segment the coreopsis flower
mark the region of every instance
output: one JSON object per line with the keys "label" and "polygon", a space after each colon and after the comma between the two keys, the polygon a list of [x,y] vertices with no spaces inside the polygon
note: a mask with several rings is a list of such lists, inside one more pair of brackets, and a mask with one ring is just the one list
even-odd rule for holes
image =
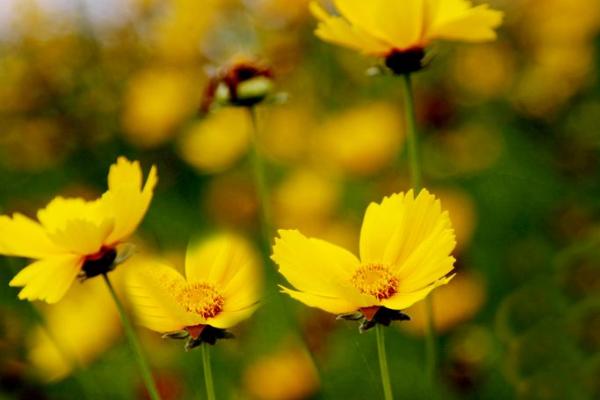
{"label": "coreopsis flower", "polygon": [[118,254],[117,247],[125,243],[128,237],[133,234],[149,207],[157,180],[156,168],[152,167],[145,184],[142,185],[142,172],[138,161],[132,162],[123,157],[119,157],[116,163],[111,166],[108,176],[108,190],[98,199],[90,202],[80,198],[69,198],[57,197],[37,213],[37,221],[16,212],[12,217],[0,215],[0,254],[28,258],[36,260],[17,274],[10,282],[9,286],[24,287],[18,294],[20,299],[39,300],[54,303],[60,300],[77,277],[84,279],[108,273],[125,254]]}
{"label": "coreopsis flower", "polygon": [[440,201],[424,188],[415,199],[412,191],[392,195],[383,199],[382,203],[371,203],[365,213],[360,235],[360,258],[340,247],[318,239],[306,237],[296,230],[280,230],[274,245],[272,259],[279,265],[279,270],[297,290],[282,287],[283,292],[311,307],[316,307],[347,319],[362,320],[361,332],[378,324],[389,325],[391,321],[410,319],[401,311],[426,297],[433,289],[448,282],[453,277],[448,275],[453,269],[454,258],[450,255],[455,246],[455,235],[447,212],[442,211]]}
{"label": "coreopsis flower", "polygon": [[400,2],[393,0],[374,0],[370,1],[350,0],[334,0],[335,5],[341,16],[331,16],[315,2],[311,3],[311,10],[320,22],[315,34],[323,40],[358,50],[364,53],[385,58],[386,64],[393,72],[400,74],[413,72],[421,69],[424,50],[434,40],[445,40],[475,42],[481,42],[495,39],[496,35],[494,29],[501,24],[503,13],[492,9],[487,5],[472,6],[469,0],[407,0]]}
{"label": "coreopsis flower", "polygon": [[257,307],[262,284],[262,278],[256,256],[250,247],[242,240],[234,236],[224,234],[189,248],[185,260],[185,277],[172,267],[157,260],[134,260],[128,269],[127,288],[131,302],[141,324],[170,338],[187,339],[186,349],[190,349],[204,343],[214,344],[216,340],[231,337],[227,330],[252,314]]}
{"label": "coreopsis flower", "polygon": [[272,92],[274,75],[272,69],[255,60],[243,58],[238,58],[214,73],[205,91],[202,103],[200,109],[201,113],[207,113],[215,103],[223,105],[228,105],[244,107],[251,107],[265,100]]}

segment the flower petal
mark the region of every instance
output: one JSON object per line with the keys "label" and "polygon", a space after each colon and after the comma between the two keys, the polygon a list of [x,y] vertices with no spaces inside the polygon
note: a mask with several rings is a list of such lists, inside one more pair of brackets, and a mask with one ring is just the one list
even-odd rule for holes
{"label": "flower petal", "polygon": [[111,212],[115,220],[115,226],[113,231],[107,240],[111,244],[123,240],[132,234],[137,228],[148,209],[153,196],[153,192],[158,180],[156,169],[153,165],[150,171],[144,187],[142,189],[142,172],[138,161],[132,162],[123,157],[119,157],[116,163],[111,166],[108,177],[108,182],[109,190],[102,196],[102,201],[104,208],[107,212]]}
{"label": "flower petal", "polygon": [[279,266],[279,271],[297,290],[328,298],[343,298],[354,302],[359,294],[349,281],[359,265],[358,259],[349,252],[342,248],[321,240],[306,237],[296,230],[279,230],[280,237],[275,240],[272,258]]}
{"label": "flower petal", "polygon": [[214,327],[222,329],[226,329],[234,326],[243,320],[248,318],[256,309],[258,306],[256,303],[255,305],[233,311],[229,311],[223,310],[219,314],[212,318],[207,319],[207,324]]}
{"label": "flower petal", "polygon": [[354,302],[338,297],[334,297],[322,296],[290,289],[280,286],[282,292],[287,294],[308,306],[318,308],[327,312],[335,314],[342,314],[357,311],[360,307]]}
{"label": "flower petal", "polygon": [[69,288],[79,272],[81,267],[82,261],[81,257],[70,255],[47,258],[37,261],[24,268],[10,281],[9,285],[13,287],[23,287],[18,296],[21,300],[41,300],[51,303],[56,303],[62,298]]}
{"label": "flower petal", "polygon": [[140,323],[150,329],[161,333],[183,329],[184,327],[197,325],[204,321],[198,316],[189,315],[176,301],[174,297],[186,284],[185,278],[172,268],[150,259],[139,258],[127,262],[126,286],[130,301],[135,310]]}
{"label": "flower petal", "polygon": [[68,251],[81,255],[88,255],[96,253],[101,249],[107,238],[113,229],[113,220],[108,219],[97,225],[91,221],[79,219],[69,219],[61,229],[49,234],[49,236],[55,244]]}
{"label": "flower petal", "polygon": [[91,201],[86,201],[80,198],[65,198],[58,196],[51,201],[45,208],[39,210],[37,214],[38,219],[47,232],[53,232],[64,229],[69,220],[84,220],[97,225],[102,224],[106,219],[110,219],[110,215],[108,218],[101,208],[101,204],[99,200]]}
{"label": "flower petal", "polygon": [[7,216],[0,216],[0,254],[22,257],[33,258],[42,258],[49,255],[60,253],[62,250],[53,244],[40,224],[21,214],[15,213],[11,218]]}
{"label": "flower petal", "polygon": [[464,0],[448,0],[442,1],[428,0],[437,4],[436,5],[431,16],[431,22],[426,34],[428,40],[435,39],[457,40],[475,42],[479,42],[492,40],[496,38],[496,34],[495,30],[502,22],[503,16],[502,12],[490,9],[488,5],[481,5],[473,8],[471,2]]}
{"label": "flower petal", "polygon": [[388,308],[396,310],[403,310],[423,299],[434,289],[449,282],[454,276],[453,274],[452,276],[435,281],[426,287],[413,292],[399,292],[389,298],[382,301],[382,305]]}
{"label": "flower petal", "polygon": [[[205,282],[214,286],[223,296],[225,301],[223,311],[225,313],[235,313],[240,316],[239,311],[255,307],[259,300],[261,295],[263,277],[258,258],[254,251],[246,241],[237,236],[229,234],[221,234],[197,245],[189,246],[186,258],[186,276],[188,282]],[[216,318],[220,320],[222,318],[220,313]]]}
{"label": "flower petal", "polygon": [[364,263],[382,263],[389,266],[402,278],[410,273],[415,268],[422,269],[422,265],[411,264],[405,265],[410,256],[417,251],[428,251],[427,256],[440,255],[436,260],[449,256],[455,245],[454,233],[447,213],[442,212],[440,202],[424,188],[415,199],[412,190],[405,195],[397,194],[384,198],[381,204],[371,204],[368,208],[363,223],[360,240],[361,258]]}
{"label": "flower petal", "polygon": [[315,32],[315,34],[323,40],[361,51],[368,54],[383,55],[387,53],[394,46],[373,36],[357,26],[352,26],[344,18],[332,16],[326,13],[315,1],[310,4],[311,12],[320,22]]}

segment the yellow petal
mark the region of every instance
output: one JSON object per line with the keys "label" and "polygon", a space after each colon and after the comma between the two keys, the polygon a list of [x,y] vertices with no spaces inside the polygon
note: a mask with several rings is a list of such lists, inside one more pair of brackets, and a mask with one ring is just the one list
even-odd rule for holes
{"label": "yellow petal", "polygon": [[384,198],[381,204],[372,203],[368,208],[364,219],[360,237],[361,260],[365,263],[382,263],[391,267],[392,271],[399,271],[404,268],[403,273],[409,274],[409,270],[404,265],[410,256],[422,247],[448,257],[455,245],[454,235],[447,212],[442,212],[440,202],[424,188],[415,200],[412,190],[405,195],[397,194]]}
{"label": "yellow petal", "polygon": [[368,54],[383,55],[387,53],[394,46],[374,36],[357,26],[352,26],[344,18],[331,16],[324,11],[316,2],[311,2],[310,7],[311,11],[320,22],[315,32],[315,34],[323,40],[361,51]]}
{"label": "yellow petal", "polygon": [[360,308],[356,303],[337,297],[329,297],[293,290],[280,286],[282,292],[301,302],[310,307],[315,307],[330,313],[339,314],[347,313],[356,311]]}
{"label": "yellow petal", "polygon": [[233,311],[228,311],[224,310],[214,317],[207,319],[207,323],[211,326],[222,329],[226,329],[234,326],[243,320],[248,318],[256,309],[259,305],[255,305],[241,309]]}
{"label": "yellow petal", "polygon": [[452,276],[437,281],[432,283],[428,286],[419,290],[412,292],[398,292],[393,296],[388,299],[382,300],[382,305],[388,308],[396,310],[402,310],[407,308],[419,301],[423,299],[434,289],[440,286],[448,283],[454,276],[453,274]]}
{"label": "yellow petal", "polygon": [[[239,237],[231,234],[220,234],[200,244],[189,246],[186,258],[186,276],[188,282],[205,282],[214,286],[224,297],[224,305],[223,312],[236,312],[255,307],[260,298],[262,287],[262,272],[258,257],[254,251],[246,241]],[[219,315],[217,318],[226,318]]]}
{"label": "yellow petal", "polygon": [[202,322],[201,318],[192,316],[183,309],[175,300],[175,296],[186,284],[185,279],[173,268],[150,259],[141,258],[131,260],[127,264],[126,286],[130,301],[136,313],[137,318],[141,324],[152,330],[159,332],[165,332],[179,330],[187,326],[197,325]]}
{"label": "yellow petal", "polygon": [[472,7],[471,2],[464,0],[450,0],[440,1],[438,0],[432,15],[430,25],[426,33],[427,39],[440,39],[479,42],[492,40],[496,38],[495,30],[502,22],[503,16],[502,12],[490,9],[488,5],[481,5],[476,7]]}
{"label": "yellow petal", "polygon": [[105,211],[112,214],[115,220],[115,226],[113,231],[107,240],[110,245],[127,238],[135,231],[148,209],[153,196],[153,192],[158,179],[155,166],[153,166],[150,171],[144,187],[142,189],[142,172],[138,161],[132,162],[123,157],[119,157],[116,163],[111,166],[108,177],[108,184],[109,188],[102,198],[103,207]]}
{"label": "yellow petal", "polygon": [[101,210],[101,204],[98,200],[94,201],[86,201],[80,198],[64,198],[59,196],[54,199],[44,208],[39,210],[37,214],[38,219],[47,232],[53,232],[64,229],[68,221],[73,220],[84,220],[97,225],[104,223],[106,219],[111,219]]}
{"label": "yellow petal", "polygon": [[31,258],[41,258],[50,255],[60,253],[62,250],[56,247],[47,236],[43,228],[36,222],[23,215],[16,213],[12,218],[5,216],[0,216],[0,254]]}
{"label": "yellow petal", "polygon": [[375,7],[376,22],[379,27],[385,36],[394,46],[397,50],[402,50],[423,45],[422,41],[424,16],[424,4],[425,0],[405,0],[401,2],[390,2],[389,0],[361,1],[355,1],[355,3],[371,4],[371,7]]}
{"label": "yellow petal", "polygon": [[23,287],[18,296],[21,300],[41,300],[50,303],[55,303],[61,299],[67,291],[75,279],[80,270],[82,260],[79,256],[61,256],[53,257],[37,261],[24,268],[10,281],[9,285],[15,287]]}
{"label": "yellow petal", "polygon": [[77,219],[70,219],[65,222],[64,227],[48,235],[56,245],[64,249],[79,255],[88,255],[96,253],[101,249],[107,238],[113,229],[113,220],[107,219],[98,225],[87,220]]}
{"label": "yellow petal", "polygon": [[359,266],[359,262],[355,256],[342,248],[321,240],[306,237],[296,230],[279,230],[280,237],[275,240],[272,258],[279,266],[279,271],[298,290],[327,298],[343,298],[353,302],[358,293],[349,283],[352,275]]}

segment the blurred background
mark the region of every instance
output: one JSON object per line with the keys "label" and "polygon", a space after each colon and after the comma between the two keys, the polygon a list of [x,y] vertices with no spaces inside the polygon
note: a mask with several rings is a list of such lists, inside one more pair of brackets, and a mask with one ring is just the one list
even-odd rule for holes
{"label": "blurred background", "polygon": [[[146,172],[155,163],[160,175],[154,200],[135,240],[144,251],[159,254],[181,267],[188,240],[227,228],[246,238],[259,252],[260,222],[248,154],[252,134],[250,121],[243,109],[221,108],[203,117],[197,113],[210,73],[240,54],[257,58],[273,67],[276,90],[287,94],[287,102],[259,107],[260,141],[266,160],[276,225],[323,238],[356,251],[362,213],[368,203],[409,187],[405,158],[400,81],[390,76],[367,76],[366,71],[378,62],[319,41],[312,33],[316,23],[308,13],[306,0],[0,0],[0,212],[33,214],[57,194],[93,198],[105,191],[107,169],[119,154],[140,160]],[[426,186],[440,197],[457,230],[457,278],[433,294],[439,340],[439,367],[435,387],[428,386],[424,371],[423,309],[418,305],[406,311],[414,320],[387,328],[388,358],[397,399],[600,399],[600,59],[600,6],[597,0],[489,0],[493,6],[507,15],[496,42],[480,45],[433,45],[429,67],[414,77]],[[0,258],[0,399],[146,399],[143,387],[106,290],[97,279],[74,285],[63,302],[51,307],[19,301],[7,282],[27,261]],[[219,343],[212,355],[218,398],[278,400],[379,398],[381,391],[374,333],[358,334],[357,325],[295,303],[270,290],[256,315],[233,330],[238,339]],[[199,352],[183,352],[183,345],[142,328],[138,329],[164,399],[202,399],[205,393]],[[112,275],[120,282],[121,269]]]}

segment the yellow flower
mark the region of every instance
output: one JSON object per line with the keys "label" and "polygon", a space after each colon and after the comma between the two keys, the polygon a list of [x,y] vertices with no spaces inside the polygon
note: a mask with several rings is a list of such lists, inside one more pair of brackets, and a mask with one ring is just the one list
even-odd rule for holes
{"label": "yellow flower", "polygon": [[136,229],[148,209],[157,180],[156,170],[153,166],[144,186],[142,186],[142,172],[138,162],[131,162],[121,156],[111,167],[108,177],[108,190],[98,200],[86,201],[80,198],[69,198],[57,197],[37,213],[38,222],[18,213],[11,216],[0,216],[0,254],[35,259],[36,261],[19,272],[10,282],[10,286],[23,287],[19,294],[20,299],[34,300],[38,299],[51,303],[59,302],[78,275],[87,278],[108,272],[112,267],[117,255],[116,247],[124,242]]}
{"label": "yellow flower", "polygon": [[68,376],[76,365],[87,366],[112,346],[119,339],[121,332],[117,310],[112,304],[112,300],[102,282],[98,280],[89,280],[72,288],[59,304],[41,309],[45,320],[45,327],[37,326],[29,332],[27,339],[28,345],[28,358],[30,362],[44,379],[50,381],[59,380]]}
{"label": "yellow flower", "polygon": [[219,338],[218,334],[250,316],[256,308],[260,295],[262,281],[257,257],[246,242],[234,236],[223,234],[215,237],[199,245],[190,246],[186,255],[185,266],[185,277],[173,268],[155,260],[136,262],[128,268],[127,287],[130,299],[141,324],[152,330],[163,333],[173,333],[176,337],[189,336],[188,348],[193,347],[203,341],[210,342]]}
{"label": "yellow flower", "polygon": [[248,366],[243,375],[244,386],[251,399],[266,400],[291,400],[312,398],[319,388],[320,384],[317,370],[312,359],[305,349],[297,345],[287,343],[285,347],[258,359]]}
{"label": "yellow flower", "polygon": [[[391,320],[406,317],[389,310],[403,310],[424,298],[433,289],[448,282],[452,277],[446,277],[453,269],[454,258],[450,254],[455,246],[454,232],[447,212],[443,212],[439,201],[425,189],[415,198],[412,191],[385,197],[380,204],[371,203],[366,211],[360,235],[360,259],[344,249],[319,239],[309,238],[294,230],[280,230],[273,249],[273,260],[279,265],[279,270],[297,290],[282,287],[283,292],[311,307],[316,307],[334,314],[354,313],[351,317],[363,316],[365,321],[389,324]],[[368,324],[365,329],[374,326]]]}
{"label": "yellow flower", "polygon": [[251,137],[251,121],[247,111],[239,108],[226,107],[209,114],[203,119],[191,125],[178,143],[179,152],[184,160],[200,172],[211,173],[220,172],[229,168],[245,154]]}
{"label": "yellow flower", "polygon": [[315,2],[311,3],[311,10],[320,22],[315,34],[323,40],[358,50],[368,54],[385,57],[389,61],[395,58],[397,62],[408,62],[401,54],[414,54],[419,64],[423,55],[422,50],[434,40],[449,40],[479,42],[496,39],[494,28],[499,27],[504,13],[489,9],[488,5],[473,6],[469,0],[406,0],[401,3],[393,0],[373,0],[369,1],[353,0],[333,0],[341,16],[330,16]]}

